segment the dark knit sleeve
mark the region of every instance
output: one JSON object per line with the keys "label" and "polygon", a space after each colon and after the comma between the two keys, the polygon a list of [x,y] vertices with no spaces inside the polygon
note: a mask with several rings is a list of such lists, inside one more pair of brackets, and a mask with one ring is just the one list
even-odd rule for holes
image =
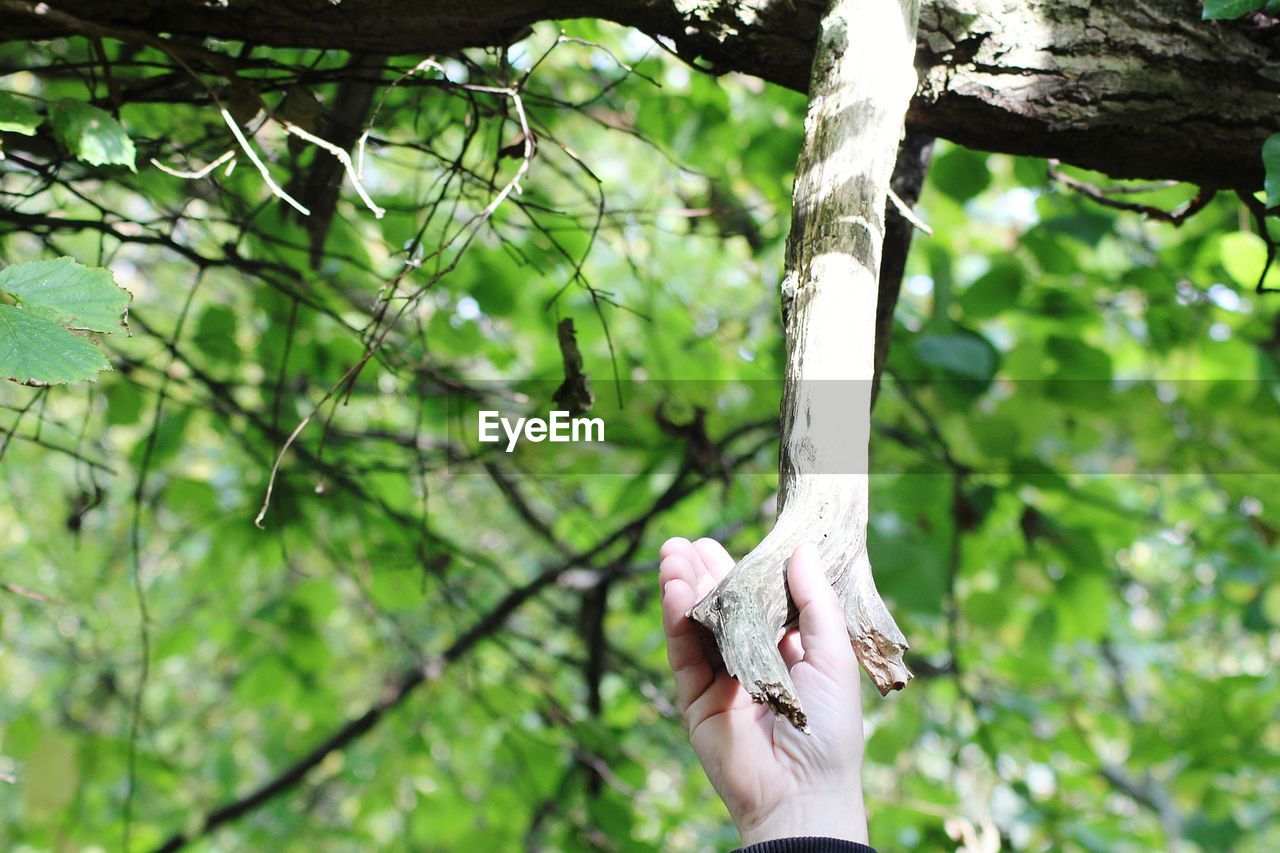
{"label": "dark knit sleeve", "polygon": [[739,849],[733,853],[876,853],[874,848],[852,841],[821,837],[797,837],[791,838],[770,840]]}

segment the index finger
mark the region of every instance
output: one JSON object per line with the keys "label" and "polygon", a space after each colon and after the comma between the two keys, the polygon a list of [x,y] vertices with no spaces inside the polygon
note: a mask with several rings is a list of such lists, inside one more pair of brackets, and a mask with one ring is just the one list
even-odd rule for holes
{"label": "index finger", "polygon": [[668,658],[676,682],[678,703],[682,711],[687,709],[691,703],[711,685],[714,675],[712,667],[706,656],[696,624],[686,615],[697,601],[692,583],[695,575],[693,567],[685,556],[677,553],[663,559],[660,565],[660,581],[662,585],[662,611]]}

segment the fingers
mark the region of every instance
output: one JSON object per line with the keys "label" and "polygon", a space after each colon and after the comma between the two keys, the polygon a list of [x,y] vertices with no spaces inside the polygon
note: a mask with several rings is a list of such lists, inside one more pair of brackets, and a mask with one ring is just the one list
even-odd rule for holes
{"label": "fingers", "polygon": [[681,537],[677,537],[668,540],[660,549],[660,557],[664,560],[672,556],[681,556],[692,569],[692,574],[686,579],[698,598],[715,584],[710,580],[710,574],[704,564],[700,554],[689,540]]}
{"label": "fingers", "polygon": [[667,540],[661,547],[659,551],[660,561],[674,554],[683,553],[688,549],[692,547],[690,541],[682,537],[674,537]]}
{"label": "fingers", "polygon": [[804,651],[800,639],[799,631],[795,628],[789,628],[779,642],[779,651],[788,670],[804,659]]}
{"label": "fingers", "polygon": [[[733,568],[735,561],[719,543],[709,538],[704,538],[692,543],[686,539],[677,537],[668,540],[660,549],[659,583],[663,594],[662,606],[669,661],[676,679],[678,700],[682,710],[689,711],[691,705],[708,691],[715,683],[717,670],[722,665],[714,645],[685,614]],[[725,698],[735,700],[740,697],[725,695],[712,700],[708,707],[721,707]]]}
{"label": "fingers", "polygon": [[842,669],[856,667],[856,660],[850,642],[842,606],[836,593],[826,578],[817,550],[812,545],[802,544],[795,551],[788,565],[787,579],[792,598],[799,612],[799,635],[805,661],[830,675],[834,675]]}
{"label": "fingers", "polygon": [[713,679],[713,669],[705,654],[697,626],[685,614],[697,602],[693,585],[695,570],[683,553],[672,553],[661,561],[659,573],[662,592],[662,614],[669,662],[676,681],[678,702],[682,710],[687,709],[692,702],[709,687]]}
{"label": "fingers", "polygon": [[735,566],[735,561],[728,553],[720,543],[712,539],[704,537],[696,541],[692,546],[699,556],[716,584]]}
{"label": "fingers", "polygon": [[659,552],[662,559],[675,555],[682,555],[694,569],[694,579],[690,582],[699,599],[711,591],[735,565],[735,561],[719,543],[709,538],[703,538],[693,543],[681,537],[666,540]]}

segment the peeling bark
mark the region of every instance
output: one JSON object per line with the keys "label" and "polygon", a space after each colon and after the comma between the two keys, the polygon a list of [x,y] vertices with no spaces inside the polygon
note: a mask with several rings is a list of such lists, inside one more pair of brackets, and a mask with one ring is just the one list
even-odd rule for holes
{"label": "peeling bark", "polygon": [[[907,121],[915,129],[983,150],[1052,157],[1124,178],[1171,178],[1226,188],[1260,188],[1263,173],[1259,155],[1263,139],[1280,129],[1280,63],[1276,27],[1255,22],[1202,22],[1200,0],[932,0],[921,4],[918,55],[921,83]],[[419,55],[510,43],[541,20],[588,17],[612,20],[670,40],[682,56],[713,72],[740,71],[799,90],[806,89],[823,1],[815,0],[535,0],[353,0],[50,0],[0,0],[0,40],[48,37],[72,30],[110,36],[103,28],[127,28],[184,39],[251,37],[257,44],[332,48],[374,53]],[[45,5],[83,21],[81,29],[33,13]]]}
{"label": "peeling bark", "polygon": [[815,544],[844,607],[848,629],[860,662],[882,693],[902,688],[911,677],[902,660],[908,645],[875,588],[866,547],[870,406],[875,357],[876,309],[887,191],[916,77],[914,63],[917,0],[836,0],[824,21],[814,61],[805,137],[798,163],[783,293],[788,345],[782,408],[781,508],[774,528],[690,614],[714,633],[727,669],[756,698],[804,729],[805,717],[776,643],[794,613],[784,583],[785,562],[800,542]]}

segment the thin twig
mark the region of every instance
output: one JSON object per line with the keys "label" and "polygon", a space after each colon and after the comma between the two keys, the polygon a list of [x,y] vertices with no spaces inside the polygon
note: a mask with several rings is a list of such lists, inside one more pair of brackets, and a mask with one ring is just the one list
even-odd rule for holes
{"label": "thin twig", "polygon": [[59,604],[63,602],[46,595],[16,584],[7,583],[0,583],[0,589],[13,595],[42,603],[53,604]]}
{"label": "thin twig", "polygon": [[219,112],[246,155],[255,166],[274,195],[280,198],[300,212],[303,216],[310,216],[310,211],[290,195],[274,181],[266,167],[260,159],[243,134],[234,118],[226,108],[222,107]]}
{"label": "thin twig", "polygon": [[658,88],[662,85],[655,79],[637,70],[634,66],[623,61],[611,50],[603,44],[579,37],[567,36],[562,32],[557,39],[557,43],[574,43],[589,47],[603,52],[619,67],[626,71],[628,75],[638,77]]}
{"label": "thin twig", "polygon": [[28,412],[39,400],[47,394],[47,387],[38,391],[19,409],[11,425],[5,433],[3,440],[0,444],[0,461],[2,461],[11,441],[17,433],[18,428]]}
{"label": "thin twig", "polygon": [[328,152],[340,162],[361,199],[377,218],[381,219],[386,213],[385,209],[379,206],[374,202],[365,189],[348,153],[340,147],[309,132],[297,125],[284,119],[274,119],[290,134],[296,136],[317,146]]}
{"label": "thin twig", "polygon": [[933,231],[931,227],[917,216],[913,210],[902,200],[892,188],[887,189],[887,197],[901,216],[916,229],[929,236],[933,236]]}
{"label": "thin twig", "polygon": [[395,79],[383,90],[364,130],[357,141],[356,148],[355,171],[357,178],[363,179],[364,154],[366,142],[389,93],[401,83],[414,75],[430,68],[440,71],[442,75],[447,77],[442,66],[432,57],[428,57]]}
{"label": "thin twig", "polygon": [[[651,521],[706,485],[707,479],[694,477],[693,465],[685,463],[665,491],[645,511],[598,541],[592,548],[548,567],[525,584],[509,591],[498,603],[461,633],[439,656],[401,671],[365,712],[347,722],[308,753],[251,792],[210,812],[193,831],[178,831],[156,848],[154,853],[173,853],[195,840],[209,835],[222,825],[245,816],[302,782],[328,755],[342,749],[373,729],[388,713],[402,704],[419,686],[436,681],[445,670],[503,627],[519,609],[571,570],[605,560],[611,573],[625,567],[638,549]],[[755,430],[765,432],[765,437],[731,458],[731,468],[751,460],[769,440],[773,419],[734,429],[718,443],[721,448]],[[620,542],[626,545],[617,556],[607,557]]]}
{"label": "thin twig", "polygon": [[199,170],[191,171],[182,171],[168,166],[153,158],[149,159],[151,164],[165,173],[179,178],[191,180],[198,180],[203,178],[229,159],[234,158],[235,153],[234,149],[229,149],[217,158]]}
{"label": "thin twig", "polygon": [[[331,398],[347,383],[354,380],[385,342],[397,320],[406,313],[416,297],[426,290],[424,286],[408,299],[356,363],[352,365],[293,430],[276,455],[269,476],[263,503],[254,521],[255,526],[261,528],[269,508],[276,480],[284,457],[302,432]],[[524,155],[516,172],[482,211],[468,221],[458,233],[474,225],[471,235],[459,251],[464,251],[479,230],[480,225],[487,221],[510,194],[519,191],[519,182],[528,171],[533,153],[533,142],[520,93],[514,89],[506,87],[459,85],[466,90],[502,94],[511,97],[524,137]],[[393,279],[396,284],[412,270],[407,267]],[[239,134],[229,114],[223,109],[224,117]],[[441,247],[446,248],[457,239],[456,235]]]}
{"label": "thin twig", "polygon": [[1237,195],[1253,217],[1259,236],[1264,240],[1266,251],[1266,259],[1254,291],[1259,294],[1280,292],[1280,288],[1267,287],[1265,283],[1268,275],[1277,258],[1277,241],[1271,237],[1268,225],[1268,218],[1266,205],[1251,194],[1238,190]]}
{"label": "thin twig", "polygon": [[1181,206],[1171,211],[1157,207],[1113,198],[1108,195],[1120,192],[1119,188],[1113,187],[1103,188],[1063,173],[1060,168],[1061,164],[1059,160],[1049,159],[1047,167],[1048,175],[1051,181],[1061,184],[1087,197],[1101,205],[1120,210],[1139,213],[1149,218],[1179,226],[1208,206],[1217,194],[1217,189],[1209,187],[1201,187],[1193,198]]}
{"label": "thin twig", "polygon": [[159,437],[161,421],[176,358],[176,345],[184,328],[197,292],[204,278],[204,268],[197,268],[196,277],[183,302],[172,335],[167,344],[170,354],[169,364],[159,389],[132,499],[132,512],[129,531],[129,549],[132,563],[131,580],[139,618],[138,635],[141,658],[139,677],[131,702],[129,739],[127,753],[127,784],[122,817],[122,850],[130,851],[133,820],[133,807],[138,785],[137,769],[138,743],[141,733],[145,693],[150,679],[151,657],[151,638],[150,615],[142,573],[141,552],[141,521],[146,486]]}

